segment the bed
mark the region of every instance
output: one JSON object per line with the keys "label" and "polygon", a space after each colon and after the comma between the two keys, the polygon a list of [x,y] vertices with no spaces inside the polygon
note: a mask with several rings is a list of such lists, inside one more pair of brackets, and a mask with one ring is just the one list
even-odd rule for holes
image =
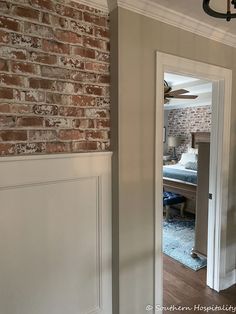
{"label": "bed", "polygon": [[[178,193],[186,197],[187,201],[185,210],[192,213],[195,213],[196,204],[197,186],[197,181],[198,173],[197,168],[194,170],[190,169],[186,169],[186,164],[176,163],[178,164],[172,165],[163,166],[163,187],[165,191],[168,191]],[[192,138],[192,148],[196,149],[198,147],[198,143],[203,142],[209,142],[210,138],[210,133],[206,132],[197,132],[191,134]]]}

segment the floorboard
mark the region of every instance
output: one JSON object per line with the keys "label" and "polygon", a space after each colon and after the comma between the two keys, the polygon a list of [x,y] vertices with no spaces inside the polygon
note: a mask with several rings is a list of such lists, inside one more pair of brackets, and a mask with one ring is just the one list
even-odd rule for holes
{"label": "floorboard", "polygon": [[[202,310],[200,311],[193,311],[194,306],[199,304],[203,306],[218,305],[222,306],[230,305],[235,306],[235,312],[236,310],[236,285],[226,290],[219,293],[216,292],[206,286],[206,268],[200,270],[196,272],[186,267],[180,263],[169,257],[163,254],[164,270],[164,306],[169,307],[172,305],[179,306],[187,306],[193,309],[191,310],[182,311],[174,310],[176,311],[168,310],[164,311],[164,313],[207,313]],[[227,313],[226,311],[220,310],[218,311],[210,311],[210,313]],[[230,310],[228,313],[232,313]]]}

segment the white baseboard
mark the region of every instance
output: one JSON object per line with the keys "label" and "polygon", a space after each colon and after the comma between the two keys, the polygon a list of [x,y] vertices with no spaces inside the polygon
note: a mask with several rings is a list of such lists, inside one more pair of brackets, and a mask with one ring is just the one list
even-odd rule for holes
{"label": "white baseboard", "polygon": [[220,290],[224,290],[227,289],[232,286],[236,284],[236,269],[235,269],[232,271],[227,273],[225,277],[221,281],[221,285]]}

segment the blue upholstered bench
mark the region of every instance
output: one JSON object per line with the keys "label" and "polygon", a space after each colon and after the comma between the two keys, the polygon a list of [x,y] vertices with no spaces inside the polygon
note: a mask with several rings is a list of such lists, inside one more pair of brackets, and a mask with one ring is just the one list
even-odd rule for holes
{"label": "blue upholstered bench", "polygon": [[166,211],[166,217],[167,221],[169,219],[170,211],[170,206],[173,205],[180,204],[180,210],[181,216],[182,218],[185,204],[185,197],[179,194],[173,192],[169,192],[165,191],[163,193],[163,206],[165,207]]}

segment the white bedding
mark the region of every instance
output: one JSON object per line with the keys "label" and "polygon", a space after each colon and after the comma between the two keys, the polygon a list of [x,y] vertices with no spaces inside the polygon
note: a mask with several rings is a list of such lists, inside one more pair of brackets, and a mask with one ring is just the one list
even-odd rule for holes
{"label": "white bedding", "polygon": [[196,173],[197,171],[189,169],[186,169],[184,165],[177,163],[178,164],[168,165],[163,166],[163,168],[167,168],[176,169],[183,170]]}
{"label": "white bedding", "polygon": [[[184,170],[186,175],[186,172],[190,174],[196,174],[197,176],[197,171],[189,169],[186,169],[185,166],[178,163],[177,164],[171,165],[167,165],[163,166],[163,169],[167,169],[180,170]],[[172,178],[168,176],[168,177],[163,175],[163,177],[164,179],[176,182],[184,183],[190,185],[196,186],[196,183],[189,182],[185,180],[182,179]]]}

